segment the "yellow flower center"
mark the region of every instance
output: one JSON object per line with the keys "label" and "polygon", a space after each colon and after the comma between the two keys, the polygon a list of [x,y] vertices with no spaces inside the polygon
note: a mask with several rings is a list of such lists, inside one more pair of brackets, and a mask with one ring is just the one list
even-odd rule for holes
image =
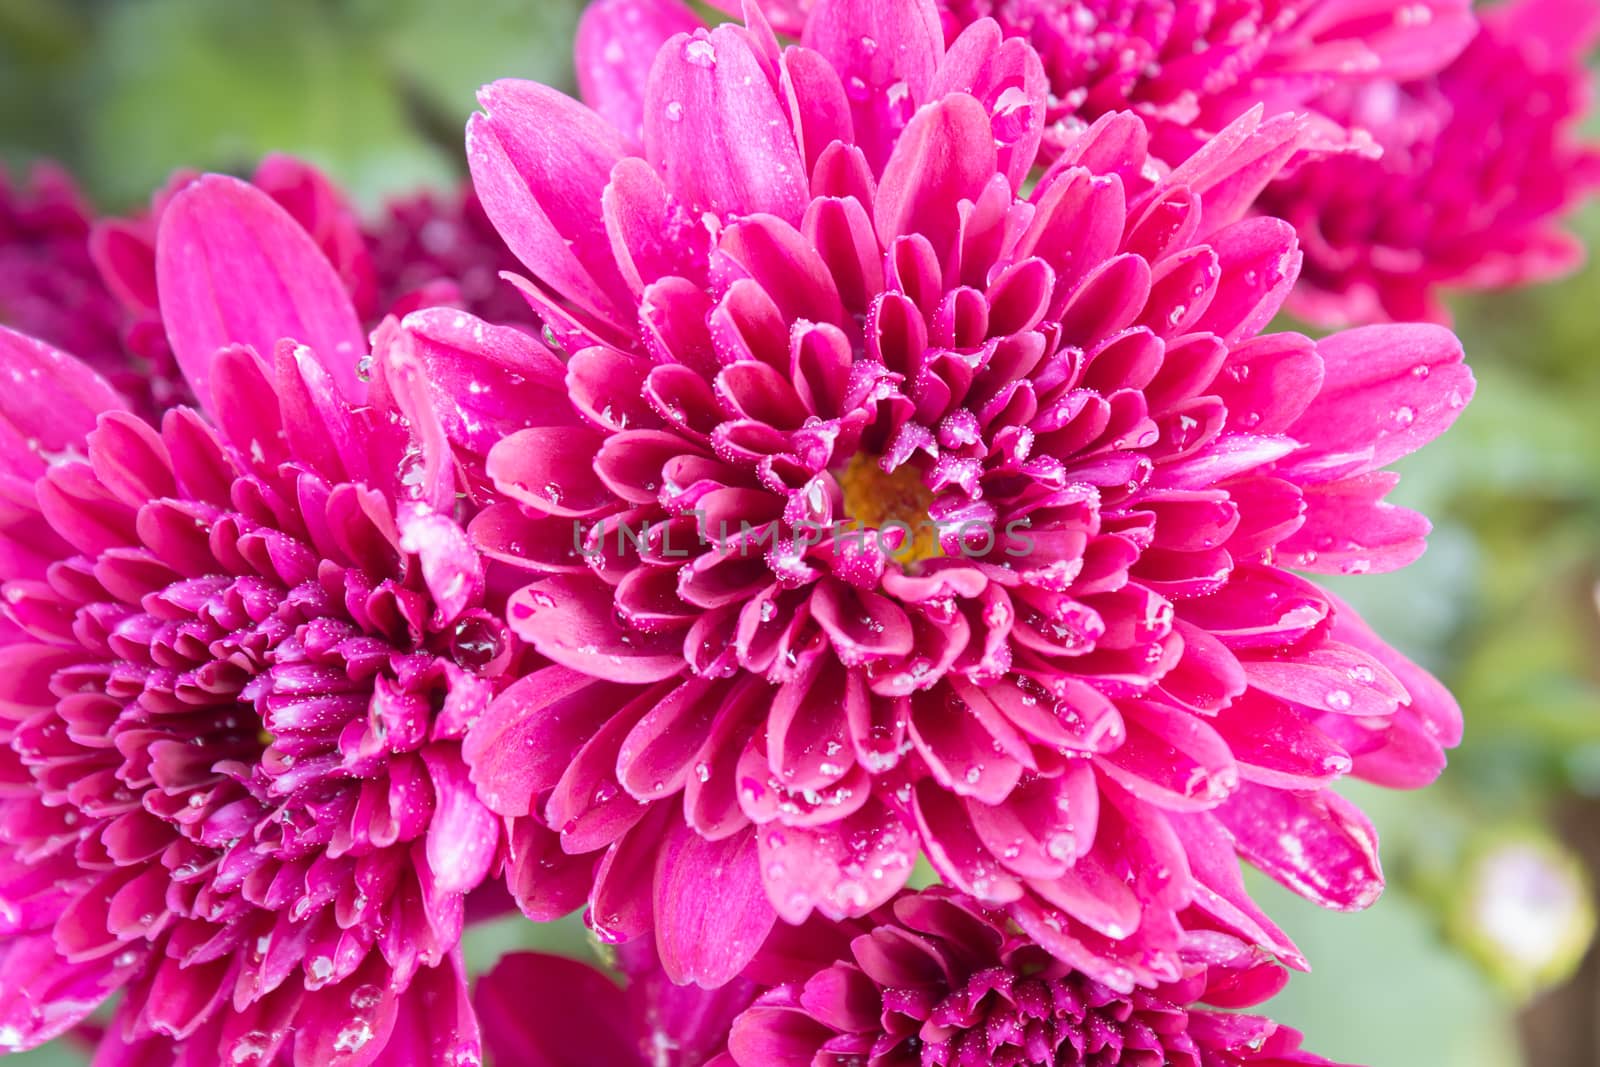
{"label": "yellow flower center", "polygon": [[846,530],[884,531],[886,527],[896,528],[905,539],[899,548],[891,552],[892,558],[903,567],[910,567],[922,561],[943,556],[937,529],[928,511],[934,497],[914,465],[905,463],[891,473],[883,470],[876,457],[859,452],[837,477],[843,492]]}

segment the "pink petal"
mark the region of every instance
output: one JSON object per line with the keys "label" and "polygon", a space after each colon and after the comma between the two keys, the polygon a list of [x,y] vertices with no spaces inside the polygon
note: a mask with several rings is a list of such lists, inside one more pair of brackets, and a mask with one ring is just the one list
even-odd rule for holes
{"label": "pink petal", "polygon": [[573,519],[595,515],[616,499],[594,470],[594,459],[605,438],[600,432],[584,427],[536,427],[519,431],[497,442],[489,454],[485,470],[498,489],[507,496],[542,513]]}
{"label": "pink petal", "polygon": [[1286,467],[1310,472],[1338,457],[1367,458],[1352,473],[1380,468],[1414,451],[1444,432],[1455,420],[1473,393],[1473,375],[1462,362],[1461,342],[1446,328],[1428,325],[1379,325],[1344,331],[1317,342],[1326,377],[1320,394],[1288,432],[1307,446]]}
{"label": "pink petal", "polygon": [[767,213],[798,226],[808,197],[806,174],[786,113],[743,28],[725,25],[710,32],[675,37],[660,51],[650,72],[644,120],[645,157],[662,173],[668,188],[695,217],[708,210],[721,217]]}
{"label": "pink petal", "polygon": [[654,879],[655,941],[663,969],[673,982],[715,988],[735,978],[759,949],[777,918],[762,889],[761,862],[754,842],[754,828],[717,842],[708,841],[676,819],[661,846]]}
{"label": "pink petal", "polygon": [[407,316],[401,326],[409,340],[411,353],[425,370],[425,378],[450,441],[478,455],[486,455],[495,441],[520,429],[536,426],[566,426],[580,423],[562,387],[565,370],[560,360],[523,330],[491,325],[457,310],[442,307],[422,310]]}
{"label": "pink petal", "polygon": [[917,233],[929,238],[940,261],[945,261],[954,247],[960,225],[956,206],[963,200],[975,200],[996,169],[996,156],[989,118],[979,101],[965,95],[951,95],[918,111],[899,138],[883,172],[873,209],[877,235],[885,248],[902,234]]}
{"label": "pink petal", "polygon": [[550,666],[530,673],[500,694],[469,730],[462,750],[483,803],[497,813],[519,816],[530,814],[535,797],[556,785],[576,750],[622,705],[627,690],[561,666]]}
{"label": "pink petal", "polygon": [[801,38],[804,45],[822,54],[839,73],[851,102],[856,139],[873,171],[879,173],[916,106],[928,101],[945,40],[934,0],[821,0],[814,4]]}
{"label": "pink petal", "polygon": [[368,345],[342,280],[305,230],[264,193],[243,181],[210,174],[190,184],[174,198],[163,214],[157,240],[157,273],[162,315],[174,353],[197,397],[214,411],[210,369],[216,352],[227,345],[246,344],[265,357],[273,353],[279,340],[287,337],[313,350],[344,397],[355,402],[366,396],[366,387],[358,375],[358,363]]}
{"label": "pink petal", "polygon": [[380,1062],[396,1020],[400,999],[391,985],[392,978],[380,954],[372,953],[358,971],[338,986],[327,987],[306,997],[297,1016],[294,1049],[295,1067],[366,1067]]}
{"label": "pink petal", "polygon": [[515,593],[507,606],[511,628],[551,660],[595,677],[630,684],[659,681],[684,671],[683,637],[672,634],[637,634],[624,629],[616,619],[610,587],[595,577],[561,574]]}
{"label": "pink petal", "polygon": [[642,141],[646,77],[660,48],[677,33],[691,33],[704,25],[696,14],[679,0],[602,0],[589,6],[580,20],[575,41],[576,74],[581,97],[588,106],[636,143]]}
{"label": "pink petal", "polygon": [[32,481],[49,466],[46,456],[84,449],[85,438],[94,430],[100,412],[126,410],[126,405],[106,381],[82,363],[44,343],[0,325],[0,369],[14,385],[0,393],[0,471]]}
{"label": "pink petal", "polygon": [[421,752],[435,790],[435,804],[426,839],[426,856],[437,890],[447,893],[462,893],[477,887],[483,880],[497,852],[500,840],[498,820],[476,796],[461,754],[453,744],[434,744]]}
{"label": "pink petal", "polygon": [[614,164],[627,153],[622,134],[592,111],[552,88],[526,81],[502,80],[483,88],[479,97],[487,115],[473,115],[467,130],[467,154],[476,192],[501,238],[542,283],[604,321],[632,324],[631,299],[611,253],[601,215],[601,197]]}
{"label": "pink petal", "polygon": [[1361,910],[1373,904],[1382,892],[1384,881],[1379,861],[1377,835],[1367,818],[1351,803],[1332,791],[1298,794],[1246,783],[1214,813],[1234,836],[1240,855],[1277,881],[1323,907],[1338,910]]}
{"label": "pink petal", "polygon": [[768,895],[783,920],[792,924],[803,922],[814,908],[833,920],[865,914],[891,898],[909,879],[918,850],[912,829],[882,801],[874,798],[849,818],[824,826],[805,828],[771,824],[759,830],[760,861]]}
{"label": "pink petal", "polygon": [[420,969],[403,995],[395,1026],[385,1050],[386,1062],[396,1063],[473,1064],[482,1062],[479,1023],[469,996],[465,968],[458,949],[448,954],[441,965]]}

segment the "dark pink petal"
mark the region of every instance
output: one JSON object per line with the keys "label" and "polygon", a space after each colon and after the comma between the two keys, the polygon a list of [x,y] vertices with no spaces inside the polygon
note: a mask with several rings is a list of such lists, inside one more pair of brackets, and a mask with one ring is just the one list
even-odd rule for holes
{"label": "dark pink petal", "polygon": [[483,880],[497,852],[500,840],[498,820],[476,795],[461,754],[453,744],[435,744],[422,752],[435,792],[435,804],[426,839],[426,855],[438,890],[449,893],[462,893],[477,887]]}
{"label": "dark pink petal", "polygon": [[271,355],[280,339],[289,338],[311,349],[345,398],[358,402],[367,392],[357,372],[367,342],[345,287],[323,253],[295,220],[262,191],[236,179],[210,174],[188,185],[168,206],[162,216],[157,245],[157,271],[162,316],[171,346],[194,392],[205,405],[212,406],[211,363],[218,350],[228,345],[247,344],[263,355]]}
{"label": "dark pink petal", "polygon": [[403,333],[410,340],[411,353],[420,363],[440,417],[452,442],[478,455],[486,455],[496,440],[525,427],[577,425],[578,420],[560,386],[565,372],[560,361],[523,330],[491,325],[463,312],[446,308],[431,308],[408,315],[402,322]]}
{"label": "dark pink petal", "polygon": [[550,922],[572,913],[583,905],[596,881],[596,857],[591,853],[572,857],[562,849],[560,836],[534,817],[508,820],[506,863],[506,885],[519,909],[535,922]]}
{"label": "dark pink petal", "polygon": [[8,935],[0,943],[0,1029],[15,1036],[9,1048],[33,1048],[73,1028],[129,978],[135,965],[144,963],[144,954],[136,954],[136,959],[118,966],[111,955],[72,964],[63,959],[49,933]]}
{"label": "dark pink petal", "polygon": [[1128,738],[1119,748],[1096,759],[1100,767],[1126,789],[1143,800],[1170,810],[1190,810],[1213,807],[1224,800],[1239,784],[1239,770],[1225,740],[1203,719],[1191,713],[1150,702],[1125,702],[1121,705]]}
{"label": "dark pink petal", "polygon": [[923,848],[932,866],[946,882],[986,902],[1007,903],[1018,900],[1024,893],[1023,883],[1002,866],[998,857],[989,850],[967,814],[969,805],[930,778],[917,785],[913,798],[913,808]]}
{"label": "dark pink petal", "polygon": [[1243,780],[1281,789],[1303,791],[1325,787],[1351,770],[1351,758],[1333,739],[1316,728],[1310,718],[1291,707],[1252,691],[1214,714],[1210,724],[1227,743]]}
{"label": "dark pink petal", "polygon": [[994,142],[1000,150],[996,168],[1006,176],[1012,191],[1021,191],[1038,153],[1047,116],[1047,97],[1051,89],[1038,53],[1024,41],[1013,37],[1002,41],[1000,27],[987,19],[970,24],[951,44],[940,65],[928,99],[938,99],[951,92],[966,92],[977,98],[990,114]]}
{"label": "dark pink petal", "polygon": [[1208,141],[1201,149],[1173,171],[1167,182],[1172,185],[1186,185],[1201,196],[1203,211],[1199,237],[1205,237],[1238,220],[1303,143],[1306,123],[1298,116],[1283,113],[1262,121],[1262,108],[1258,105]]}
{"label": "dark pink petal", "polygon": [[574,519],[595,515],[616,499],[594,470],[594,459],[604,439],[599,432],[583,427],[541,427],[522,430],[498,441],[489,454],[485,470],[503,494],[542,513]]}
{"label": "dark pink petal", "polygon": [[792,1008],[758,1005],[736,1019],[728,1041],[733,1062],[739,1067],[812,1067],[820,1049],[832,1035],[832,1031],[798,1006]]}
{"label": "dark pink petal", "polygon": [[850,144],[854,141],[851,107],[839,74],[826,58],[809,48],[795,47],[785,50],[781,60],[782,87],[800,149],[809,173],[813,173],[824,151],[835,143]]}
{"label": "dark pink petal", "polygon": [[458,949],[450,952],[439,966],[422,968],[401,997],[401,1003],[385,1054],[397,1063],[471,1064],[481,1062],[482,1054],[478,1020],[469,994],[465,968]]}
{"label": "dark pink petal", "polygon": [[396,1021],[400,998],[390,984],[392,980],[387,967],[379,956],[373,953],[355,973],[338,986],[326,987],[307,996],[297,1016],[294,1049],[294,1067],[366,1067],[380,1062]]}
{"label": "dark pink petal", "polygon": [[624,993],[615,983],[594,968],[569,958],[519,951],[503,956],[493,970],[480,978],[472,1000],[483,1031],[485,1047],[499,1067],[640,1067],[641,1062]]}
{"label": "dark pink petal", "polygon": [[1257,217],[1241,220],[1212,235],[1209,241],[1219,260],[1220,278],[1216,295],[1195,328],[1217,334],[1230,345],[1254,336],[1277,314],[1299,274],[1300,258],[1292,225],[1277,219]]}
{"label": "dark pink petal", "polygon": [[1432,524],[1421,514],[1382,500],[1398,480],[1398,475],[1377,471],[1324,484],[1308,486],[1304,492],[1305,522],[1301,528],[1277,546],[1283,557],[1298,569],[1322,573],[1385,573],[1405,566],[1422,556]]}
{"label": "dark pink petal", "polygon": [[655,940],[663,969],[673,982],[715,988],[733,979],[758,951],[777,917],[763,892],[761,866],[752,829],[717,842],[708,841],[683,824],[675,821],[661,847],[654,880]]}
{"label": "dark pink petal", "polygon": [[632,684],[656,681],[673,676],[684,669],[680,638],[670,634],[646,635],[625,630],[616,620],[609,587],[597,579],[562,575],[531,586],[514,595],[507,608],[511,627],[551,660],[600,678]]}
{"label": "dark pink petal", "polygon": [[674,689],[644,714],[622,743],[617,762],[617,777],[624,788],[641,801],[678,793],[688,780],[694,758],[700,750],[715,717],[721,709],[722,688],[705,680],[691,679]]}
{"label": "dark pink petal", "polygon": [[558,665],[535,671],[515,683],[493,700],[485,714],[470,727],[462,750],[482,800],[490,808],[500,814],[522,816],[531,813],[534,798],[556,784],[575,752],[623,703],[627,690]]}
{"label": "dark pink petal", "polygon": [[676,275],[682,261],[691,259],[700,241],[673,242],[669,237],[675,218],[667,189],[654,168],[640,157],[629,157],[619,161],[613,169],[602,199],[605,226],[618,267],[631,290],[638,294],[663,277]]}

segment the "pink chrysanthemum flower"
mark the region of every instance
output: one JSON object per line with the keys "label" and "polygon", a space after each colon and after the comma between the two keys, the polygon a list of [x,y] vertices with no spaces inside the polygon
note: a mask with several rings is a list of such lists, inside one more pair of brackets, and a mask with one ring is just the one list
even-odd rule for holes
{"label": "pink chrysanthemum flower", "polygon": [[1576,267],[1583,255],[1582,243],[1561,228],[1562,215],[1600,186],[1600,144],[1580,142],[1576,128],[1589,109],[1591,86],[1584,60],[1600,36],[1600,5],[1591,0],[1519,0],[1483,10],[1481,30],[1461,57],[1437,77],[1414,81],[1382,81],[1330,95],[1318,105],[1352,127],[1368,130],[1385,153],[1379,160],[1341,156],[1309,165],[1266,191],[1261,207],[1295,224],[1306,253],[1305,268],[1291,305],[1296,312],[1322,324],[1414,319],[1449,321],[1440,290],[1502,288],[1546,280]]}
{"label": "pink chrysanthemum flower", "polygon": [[[1217,926],[1298,959],[1242,891],[1235,854],[1328,907],[1365,906],[1382,887],[1371,825],[1328,786],[1347,772],[1399,787],[1431,781],[1461,726],[1451,698],[1298,571],[1392,570],[1422,552],[1426,520],[1381,500],[1396,478],[1381,469],[1447,428],[1472,392],[1457,340],[1436,326],[1373,328],[1314,342],[1293,333],[1258,336],[1294,282],[1299,260],[1291,227],[1245,210],[1300,142],[1297,121],[1246,115],[1174,172],[1151,159],[1142,120],[1125,112],[1100,119],[1032,181],[1046,116],[1043,68],[1031,48],[984,19],[945,49],[933,3],[825,0],[788,50],[761,20],[673,37],[653,60],[640,145],[555,90],[519,81],[488,86],[469,128],[469,161],[486,210],[535,278],[522,287],[570,354],[563,375],[529,337],[479,326],[429,336],[429,348],[508,364],[539,387],[540,405],[506,413],[462,450],[499,497],[471,527],[483,552],[534,572],[510,603],[510,624],[554,663],[512,686],[471,730],[465,750],[486,804],[515,821],[511,887],[532,915],[552,914],[589,896],[593,926],[616,940],[653,931],[673,979],[713,984],[736,974],[775,920],[868,913],[902,887],[920,850],[949,884],[999,906],[1060,959],[1117,988],[1175,980],[1186,931]],[[905,90],[852,101],[853,80]]]}
{"label": "pink chrysanthemum flower", "polygon": [[[1434,74],[1462,50],[1474,30],[1470,0],[1422,0],[1413,3],[1377,4],[1361,0],[939,0],[948,41],[977,19],[993,18],[1007,35],[1025,38],[1040,55],[1049,87],[1045,152],[1052,153],[1087,123],[1113,111],[1132,110],[1146,120],[1156,156],[1176,164],[1252,106],[1263,105],[1268,115],[1310,107],[1322,91],[1375,78],[1408,79]],[[1371,147],[1362,139],[1351,144],[1345,124],[1312,108],[1316,118],[1310,144],[1319,147]],[[766,7],[779,30],[799,34],[815,0],[782,0]],[[632,0],[650,9],[676,5],[677,0]],[[737,0],[721,0],[715,5],[737,13]]]}
{"label": "pink chrysanthemum flower", "polygon": [[102,1043],[98,1064],[476,1063],[476,1039],[457,950],[465,895],[484,879],[500,847],[497,823],[473,796],[458,744],[518,655],[480,563],[460,527],[454,468],[429,396],[429,368],[392,326],[382,329],[375,361],[336,271],[296,222],[257,189],[226,177],[193,181],[166,206],[155,253],[159,306],[173,351],[203,409],[174,408],[156,428],[129,413],[106,383],[68,355],[11,331],[0,332],[0,363],[15,385],[0,394],[5,500],[0,577],[5,619],[0,637],[0,1047],[31,1047],[71,1027],[117,989],[126,993]]}
{"label": "pink chrysanthemum flower", "polygon": [[1299,1049],[1300,1033],[1265,1018],[1225,1010],[1259,1005],[1282,987],[1284,970],[1248,953],[1194,953],[1177,981],[1126,994],[1067,967],[1015,933],[1003,915],[963,896],[933,890],[897,899],[879,915],[880,926],[832,931],[814,930],[810,943],[792,946],[781,964],[791,975],[734,1021],[730,1038],[731,1062],[739,1067],[828,1067],[844,1063],[873,1067],[1116,1067],[1279,1067],[1330,1063]]}
{"label": "pink chrysanthemum flower", "polygon": [[25,187],[16,189],[0,171],[0,324],[73,352],[110,381],[125,396],[149,409],[148,370],[140,361],[130,358],[121,341],[123,312],[98,273],[90,252],[91,210],[69,175],[58,167],[43,165],[36,167]]}

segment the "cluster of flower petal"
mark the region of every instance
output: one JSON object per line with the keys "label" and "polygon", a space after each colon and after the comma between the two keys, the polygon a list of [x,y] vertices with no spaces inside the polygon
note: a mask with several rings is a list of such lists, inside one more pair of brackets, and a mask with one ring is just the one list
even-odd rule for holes
{"label": "cluster of flower petal", "polygon": [[1195,930],[1221,929],[1298,962],[1294,949],[1244,895],[1236,856],[1327,907],[1363,907],[1382,887],[1371,825],[1329,786],[1346,773],[1402,788],[1430,782],[1461,727],[1451,698],[1301,573],[1392,570],[1421,552],[1427,521],[1382,499],[1396,479],[1381,468],[1445,430],[1472,393],[1457,341],[1439,327],[1374,327],[1321,340],[1261,332],[1293,285],[1300,260],[1291,226],[1246,212],[1258,192],[1301,145],[1302,123],[1246,113],[1175,170],[1151,157],[1146,123],[1128,111],[1103,116],[1035,173],[1047,117],[1044,66],[1030,45],[979,19],[946,47],[933,2],[819,2],[787,49],[761,17],[671,37],[654,56],[633,132],[544,86],[496,82],[468,127],[468,159],[486,211],[533,277],[519,283],[569,357],[561,368],[529,337],[480,325],[432,332],[426,345],[533,380],[542,400],[484,428],[464,450],[494,497],[469,530],[487,557],[525,568],[530,581],[509,601],[509,625],[552,662],[509,687],[471,729],[464,748],[485,805],[512,820],[511,888],[530,915],[555,915],[588,897],[593,927],[618,941],[652,932],[670,976],[711,985],[737,974],[777,920],[866,915],[901,890],[920,851],[948,885],[999,907],[1056,957],[1115,989],[1179,980],[1182,946]]}
{"label": "cluster of flower petal", "polygon": [[[958,26],[991,15],[1010,33],[1026,37],[1042,56],[1052,90],[1052,118],[1088,121],[1113,110],[1133,109],[1150,123],[1158,155],[1172,162],[1180,161],[1244,111],[1260,104],[1269,114],[1308,110],[1317,118],[1313,145],[1351,148],[1348,126],[1316,106],[1318,95],[1338,87],[1362,85],[1379,78],[1414,78],[1434,73],[1461,51],[1475,26],[1469,0],[1435,0],[1379,6],[1360,0],[1250,0],[1245,3],[1177,0],[948,0],[945,9]],[[1368,147],[1359,137],[1352,147]]]}
{"label": "cluster of flower petal", "polygon": [[103,380],[71,357],[16,332],[0,331],[0,362],[14,384],[0,395],[4,504],[0,518],[0,929],[0,1047],[30,1047],[69,1029],[119,989],[124,994],[102,1042],[98,1064],[475,1064],[477,1039],[458,952],[465,896],[486,878],[499,853],[499,824],[474,797],[460,752],[464,730],[515,668],[518,648],[461,525],[467,518],[422,359],[392,325],[380,331],[375,361],[339,276],[302,227],[258,189],[227,177],[192,181],[164,209],[153,264],[166,337],[202,409],[172,408],[156,427],[132,414]]}
{"label": "cluster of flower petal", "polygon": [[[1310,111],[1316,119],[1312,146],[1369,149],[1335,113],[1324,113],[1316,101],[1321,93],[1378,79],[1412,79],[1434,74],[1462,50],[1475,28],[1470,0],[1435,0],[1378,6],[1362,0],[1135,0],[939,0],[939,12],[948,41],[978,19],[993,18],[1007,35],[1026,39],[1040,55],[1049,86],[1045,151],[1052,152],[1085,124],[1113,111],[1132,110],[1148,122],[1157,156],[1176,164],[1252,106],[1264,106],[1269,115],[1294,110]],[[799,34],[817,0],[781,0],[763,5],[778,30]],[[630,5],[654,12],[676,8],[680,0],[628,0]],[[862,98],[886,88],[863,81],[857,91]],[[723,0],[715,5],[736,14],[741,3]]]}
{"label": "cluster of flower petal", "polygon": [[1108,987],[1054,960],[1008,926],[1004,916],[958,894],[933,890],[899,897],[876,916],[878,923],[849,939],[847,930],[823,932],[781,961],[789,980],[761,996],[734,1021],[729,1039],[730,1058],[737,1067],[818,1067],[848,1063],[877,1067],[1277,1067],[1332,1064],[1299,1049],[1300,1034],[1269,1019],[1228,1010],[1258,1005],[1280,989],[1286,972],[1258,956],[1213,945],[1208,958],[1191,957],[1177,981],[1129,993]]}
{"label": "cluster of flower petal", "polygon": [[1306,253],[1305,270],[1291,306],[1299,314],[1326,325],[1387,320],[1449,321],[1440,290],[1501,288],[1545,281],[1573,269],[1583,257],[1582,243],[1562,229],[1562,219],[1580,200],[1600,189],[1600,143],[1581,140],[1577,129],[1590,108],[1591,76],[1584,65],[1600,34],[1600,7],[1589,0],[1518,0],[1484,10],[1481,28],[1461,57],[1434,78],[1383,80],[1329,94],[1318,106],[1352,128],[1368,131],[1384,152],[1379,159],[1338,156],[1306,166],[1267,190],[1260,207],[1295,224]]}
{"label": "cluster of flower petal", "polygon": [[446,306],[464,309],[489,322],[533,324],[534,318],[528,306],[502,278],[500,273],[517,269],[518,263],[495,232],[469,184],[447,193],[425,191],[387,202],[380,219],[365,231],[379,297],[377,307],[390,315],[432,306]]}

